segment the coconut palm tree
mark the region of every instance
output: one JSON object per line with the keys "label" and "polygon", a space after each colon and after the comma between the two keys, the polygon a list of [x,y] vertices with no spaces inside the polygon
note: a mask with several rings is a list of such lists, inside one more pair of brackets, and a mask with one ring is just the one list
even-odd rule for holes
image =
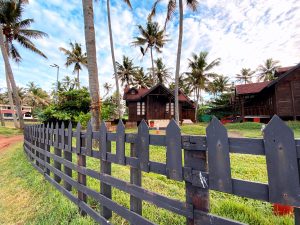
{"label": "coconut palm tree", "polygon": [[36,83],[33,82],[29,82],[27,85],[24,101],[26,104],[35,108],[39,106],[46,106],[50,104],[49,96],[46,91],[34,84]]}
{"label": "coconut palm tree", "polygon": [[240,74],[236,74],[236,78],[238,82],[241,82],[245,84],[253,82],[251,81],[252,79],[252,77],[255,72],[256,71],[253,71],[249,68],[242,68],[240,72]]}
{"label": "coconut palm tree", "polygon": [[271,58],[270,58],[266,60],[263,65],[259,65],[257,69],[258,73],[258,81],[262,81],[260,80],[266,81],[270,81],[275,79],[274,75],[275,71],[278,67],[281,67],[277,64],[279,64],[279,61],[278,60],[274,60]]}
{"label": "coconut palm tree", "polygon": [[82,66],[87,66],[87,54],[82,52],[81,44],[80,44],[75,41],[74,45],[71,41],[69,44],[71,48],[71,50],[66,49],[62,47],[59,48],[59,50],[63,52],[67,58],[66,59],[66,64],[65,62],[66,67],[68,67],[72,65],[74,65],[73,73],[77,73],[77,81],[78,81],[77,85],[78,90],[80,88],[80,84],[79,73],[81,69],[82,71]]}
{"label": "coconut palm tree", "polygon": [[104,91],[105,89],[105,93],[104,97],[107,96],[112,89],[112,85],[110,83],[106,82],[103,84]]}
{"label": "coconut palm tree", "polygon": [[133,77],[133,85],[139,87],[150,87],[153,82],[151,80],[149,76],[146,76],[142,67],[141,67],[137,69]]}
{"label": "coconut palm tree", "polygon": [[209,83],[208,87],[208,91],[215,95],[222,93],[229,90],[229,77],[221,75],[217,75],[212,82]]}
{"label": "coconut palm tree", "polygon": [[[113,67],[114,71],[114,75],[116,87],[116,98],[118,99],[117,103],[118,111],[118,117],[121,118],[122,111],[121,110],[121,102],[119,101],[120,97],[119,83],[118,79],[116,62],[115,57],[114,50],[114,46],[112,30],[111,22],[110,9],[110,0],[108,0],[106,1],[107,5],[107,11],[108,23],[110,42],[111,54]],[[132,8],[130,1],[131,0],[123,0],[130,8],[131,10]]]}
{"label": "coconut palm tree", "polygon": [[[167,83],[170,78],[171,80],[171,69],[166,67],[167,66],[163,63],[162,58],[158,58],[157,60],[154,60],[155,65],[154,70],[154,79],[156,83]],[[151,73],[152,72],[152,68],[150,68]]]}
{"label": "coconut palm tree", "polygon": [[116,62],[117,67],[117,71],[118,77],[121,81],[121,85],[123,86],[125,82],[128,85],[133,85],[133,77],[135,76],[136,72],[136,71],[138,67],[134,66],[133,61],[134,60],[127,58],[129,57],[123,56],[122,64],[118,62]]}
{"label": "coconut palm tree", "polygon": [[186,73],[188,76],[187,80],[191,85],[196,97],[196,105],[195,118],[197,118],[198,108],[199,101],[201,97],[201,91],[205,89],[209,81],[208,77],[216,77],[215,73],[211,72],[212,69],[220,64],[220,58],[218,58],[214,60],[209,63],[207,60],[208,52],[203,51],[205,52],[200,52],[199,55],[198,55],[194,53],[192,55],[192,59],[188,59],[189,61],[189,67],[191,71]]}
{"label": "coconut palm tree", "polygon": [[150,20],[148,20],[145,29],[142,25],[138,25],[138,29],[140,33],[141,36],[135,37],[135,41],[131,43],[135,46],[139,46],[142,54],[144,56],[150,48],[151,63],[152,65],[152,78],[150,79],[154,80],[155,74],[154,66],[153,53],[153,49],[157,50],[155,51],[161,54],[161,50],[168,40],[166,39],[165,30],[161,30],[157,22],[153,22]]}
{"label": "coconut palm tree", "polygon": [[[179,80],[180,69],[181,51],[182,47],[183,31],[183,0],[179,0],[179,27],[178,25],[179,33],[178,39],[177,56],[176,60],[175,81],[175,119],[179,124],[179,104],[178,100]],[[177,5],[176,0],[168,0],[167,10],[167,14],[165,22],[165,28],[168,21],[170,21],[176,10]],[[196,11],[197,9],[198,4],[198,0],[186,0],[187,7],[191,9],[192,11]],[[162,1],[163,0],[156,0],[153,6],[150,14],[149,17],[150,18],[156,14],[156,10],[158,3]]]}
{"label": "coconut palm tree", "polygon": [[[20,62],[22,59],[20,54],[14,43],[14,42],[18,42],[22,46],[40,55],[45,58],[47,58],[44,53],[37,49],[33,42],[31,42],[30,37],[35,39],[40,38],[47,36],[45,33],[37,30],[28,29],[29,27],[34,21],[33,19],[22,19],[23,5],[28,1],[0,1],[0,12],[1,34],[3,41],[3,47],[6,52],[7,57],[10,57],[17,62]],[[17,111],[18,117],[19,115],[20,128],[23,129],[24,123],[21,111],[21,107],[15,83],[14,78],[10,65],[9,60],[4,59],[5,63],[7,84],[9,93],[11,95],[10,89],[12,90],[15,104],[16,104]],[[3,58],[7,58],[6,57],[2,51]]]}
{"label": "coconut palm tree", "polygon": [[95,32],[94,23],[93,0],[82,0],[84,20],[84,25],[85,39],[87,55],[87,63],[89,78],[89,88],[91,99],[91,121],[93,130],[99,130],[100,126],[100,119],[101,114],[100,103],[99,84],[98,77],[98,72],[96,52]]}

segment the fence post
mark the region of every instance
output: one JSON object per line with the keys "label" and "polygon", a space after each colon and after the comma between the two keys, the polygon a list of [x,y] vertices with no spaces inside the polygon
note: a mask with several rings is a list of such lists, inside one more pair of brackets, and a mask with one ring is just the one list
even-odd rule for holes
{"label": "fence post", "polygon": [[[67,133],[68,134],[64,136],[65,143],[67,143],[67,148],[66,146],[63,146],[64,152],[64,159],[68,160],[68,161],[72,162],[72,128],[72,124],[73,123],[69,122]],[[64,165],[64,171],[67,176],[72,177],[72,169]],[[70,191],[72,190],[72,186],[68,183],[65,180],[64,182],[64,186],[66,189],[66,190]],[[68,150],[67,152],[66,147]],[[71,139],[70,137],[71,135]]]}
{"label": "fence post", "polygon": [[[60,157],[62,156],[62,152],[60,148],[59,150],[59,144],[61,141],[61,135],[59,135],[59,126],[57,121],[55,128],[54,135],[55,133],[54,146],[54,153],[55,155]],[[59,170],[61,171],[61,163],[58,162],[54,160],[54,167]],[[54,175],[54,180],[58,183],[62,182],[61,181],[61,177],[60,177],[55,174]]]}
{"label": "fence post", "polygon": [[[50,152],[50,142],[49,144],[50,139],[49,134],[49,124],[48,122],[46,126],[45,141],[44,140],[45,144],[44,148],[45,152]],[[46,157],[46,163],[50,164],[50,157]],[[50,175],[50,171],[49,169],[45,167],[46,169],[46,174],[49,175]]]}
{"label": "fence post", "polygon": [[[77,124],[76,133],[76,145],[77,161],[77,165],[80,167],[86,167],[86,156],[82,155],[81,152],[81,147],[84,147],[85,145],[85,144],[82,137],[81,136],[81,127],[80,123]],[[82,185],[86,186],[86,175],[82,174],[83,173],[78,172],[78,183]],[[78,190],[78,197],[79,201],[87,202],[87,195],[82,192]],[[86,212],[80,209],[79,211],[82,216],[86,216],[87,215]],[[80,171],[80,168],[79,169]]]}
{"label": "fence post", "polygon": [[[104,121],[103,120],[100,127],[99,136],[99,147],[101,156],[100,159],[100,172],[104,174],[111,175],[111,163],[105,160],[107,159],[106,153],[111,151],[111,142],[107,140],[107,129],[106,125]],[[111,186],[106,184],[102,182],[100,182],[100,193],[106,197],[110,199],[112,198],[112,190]],[[112,217],[112,211],[101,204],[101,214],[104,218],[109,219]]]}
{"label": "fence post", "polygon": [[[43,123],[40,127],[40,142],[39,146],[41,150],[42,149],[44,152],[45,146],[45,126]],[[44,154],[40,154],[40,157],[43,162],[44,164],[46,162],[44,162],[45,160],[45,156]],[[43,164],[41,168],[43,169],[44,172],[45,166],[45,165]]]}
{"label": "fence post", "polygon": [[[187,225],[198,225],[203,224],[196,216],[195,210],[200,210],[205,212],[209,212],[209,190],[207,185],[207,181],[205,177],[201,172],[207,172],[207,152],[205,151],[188,150],[184,150],[184,164],[185,170],[189,171],[189,173],[185,173],[185,176],[190,176],[189,181],[185,181],[186,195],[186,204],[192,204],[194,212],[193,211],[194,219],[187,219]],[[199,176],[205,188],[198,187],[192,184],[192,170],[202,171],[196,176]]]}

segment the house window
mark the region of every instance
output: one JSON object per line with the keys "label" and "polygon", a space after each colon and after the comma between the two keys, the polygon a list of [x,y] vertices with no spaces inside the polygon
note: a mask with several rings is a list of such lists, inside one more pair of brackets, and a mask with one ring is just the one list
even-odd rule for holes
{"label": "house window", "polygon": [[171,103],[171,115],[174,115],[174,103]]}
{"label": "house window", "polygon": [[137,115],[145,115],[145,102],[137,102]]}
{"label": "house window", "polygon": [[169,114],[169,103],[166,103],[166,113]]}
{"label": "house window", "polygon": [[166,112],[167,114],[171,113],[171,115],[174,115],[174,103],[171,103],[171,112],[169,112],[170,110],[170,103],[166,103]]}
{"label": "house window", "polygon": [[4,113],[4,117],[13,117],[12,114],[13,113]]}

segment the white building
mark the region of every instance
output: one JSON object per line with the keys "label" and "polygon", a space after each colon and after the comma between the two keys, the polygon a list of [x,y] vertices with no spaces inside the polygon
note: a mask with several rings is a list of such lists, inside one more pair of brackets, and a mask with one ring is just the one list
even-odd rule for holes
{"label": "white building", "polygon": [[[14,110],[13,108],[12,110],[10,105],[0,104],[0,114],[2,114],[4,119],[8,120],[12,120],[13,118],[13,114],[16,114],[16,108],[14,105]],[[27,120],[34,119],[32,115],[32,107],[28,106],[22,106],[22,114],[24,119],[29,119]]]}

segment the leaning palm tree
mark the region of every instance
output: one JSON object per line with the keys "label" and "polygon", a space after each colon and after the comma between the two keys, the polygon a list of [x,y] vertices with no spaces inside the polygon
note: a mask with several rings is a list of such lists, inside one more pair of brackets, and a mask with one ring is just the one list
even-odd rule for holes
{"label": "leaning palm tree", "polygon": [[142,25],[138,25],[138,29],[141,35],[142,36],[135,37],[135,41],[131,43],[135,46],[139,46],[141,50],[143,56],[148,52],[146,51],[150,50],[151,61],[152,67],[152,78],[150,79],[154,80],[155,74],[154,70],[153,49],[157,50],[155,51],[161,54],[161,50],[168,40],[166,38],[165,30],[161,30],[157,22],[153,22],[150,20],[148,20],[145,29]]}
{"label": "leaning palm tree", "polygon": [[[181,51],[182,47],[183,31],[183,0],[179,0],[179,27],[178,25],[179,33],[178,39],[177,56],[176,62],[175,79],[175,119],[179,124],[179,104],[178,100],[179,80],[180,69]],[[177,7],[176,0],[168,0],[167,10],[167,14],[165,22],[165,29],[167,22],[171,19],[175,12]],[[187,7],[191,9],[192,11],[196,11],[197,9],[198,4],[198,0],[186,0]],[[161,0],[156,0],[154,4],[151,12],[149,16],[149,18],[150,18],[156,14],[156,8],[159,2],[163,1]]]}
{"label": "leaning palm tree", "polygon": [[[162,58],[158,58],[158,59],[154,61],[155,65],[154,70],[154,79],[156,83],[167,83],[170,78],[171,80],[171,69],[166,67],[167,66],[163,63]],[[152,71],[152,68],[150,68],[150,71]]]}
{"label": "leaning palm tree", "polygon": [[242,68],[240,72],[240,74],[236,74],[236,78],[238,82],[241,82],[245,84],[253,82],[251,81],[252,79],[252,77],[255,72],[256,71],[253,71],[249,68]]}
{"label": "leaning palm tree", "polygon": [[220,64],[220,58],[218,58],[209,63],[208,62],[207,60],[208,52],[200,52],[199,55],[193,53],[192,58],[193,59],[189,59],[189,68],[192,70],[189,72],[187,72],[188,77],[187,79],[190,84],[191,84],[192,88],[194,91],[196,99],[196,103],[195,118],[197,118],[198,109],[199,101],[201,97],[201,91],[205,89],[209,80],[208,78],[212,77],[216,77],[216,73],[210,72],[212,69]]}
{"label": "leaning palm tree", "polygon": [[112,89],[112,85],[110,83],[106,82],[103,84],[104,91],[105,89],[105,93],[104,97],[107,96]]}
{"label": "leaning palm tree", "polygon": [[79,73],[81,69],[82,71],[82,66],[87,66],[87,54],[82,52],[81,44],[80,44],[76,42],[73,44],[71,41],[69,44],[71,48],[71,50],[66,49],[62,47],[59,48],[59,50],[63,52],[67,58],[66,59],[66,64],[65,62],[66,67],[68,67],[72,65],[74,65],[73,73],[77,73],[77,82],[78,80],[77,86],[78,90],[80,88],[80,84]]}
{"label": "leaning palm tree", "polygon": [[152,82],[149,76],[145,75],[145,73],[142,67],[138,68],[140,69],[137,69],[133,77],[133,85],[139,87],[151,87]]}
{"label": "leaning palm tree", "polygon": [[100,126],[100,119],[101,114],[100,103],[99,84],[98,77],[98,72],[96,52],[95,32],[94,23],[93,0],[82,0],[84,19],[84,23],[85,39],[87,55],[87,63],[89,78],[89,88],[91,99],[91,121],[93,130],[99,130]]}
{"label": "leaning palm tree", "polygon": [[[14,43],[15,42],[19,43],[22,46],[45,58],[47,58],[44,53],[37,49],[35,45],[31,42],[30,37],[35,39],[40,38],[47,36],[45,33],[37,30],[28,29],[29,27],[34,21],[33,19],[22,19],[23,6],[26,1],[0,1],[0,15],[1,31],[0,31],[3,41],[3,48],[6,53],[2,53],[5,63],[5,67],[8,90],[10,95],[12,95],[10,89],[12,90],[14,99],[14,103],[16,104],[17,111],[18,117],[19,115],[20,128],[23,129],[24,125],[21,109],[20,100],[17,92],[17,88],[15,83],[13,74],[10,66],[9,59],[5,60],[6,56],[11,58],[17,62],[20,62],[22,59],[20,54]],[[11,104],[13,104],[11,100]]]}
{"label": "leaning palm tree", "polygon": [[263,65],[259,65],[257,69],[259,74],[258,75],[258,81],[262,81],[260,80],[266,81],[270,81],[275,79],[274,75],[275,71],[279,66],[278,64],[279,62],[278,60],[274,60],[271,58],[270,58],[266,60]]}
{"label": "leaning palm tree", "polygon": [[133,63],[133,60],[128,58],[129,57],[123,56],[122,64],[118,62],[116,62],[117,67],[117,71],[118,77],[121,81],[121,83],[122,87],[125,83],[129,86],[129,85],[133,85],[133,78],[136,72],[137,68]]}
{"label": "leaning palm tree", "polygon": [[[112,30],[111,22],[110,9],[110,0],[108,0],[106,1],[107,5],[107,11],[108,23],[110,42],[111,54],[113,67],[114,71],[114,75],[116,87],[116,99],[118,99],[117,103],[118,111],[118,116],[120,120],[122,114],[120,98],[119,82],[118,79],[116,62],[115,57],[114,50],[114,46]],[[129,6],[132,10],[132,7],[130,1],[131,0],[122,0]]]}

